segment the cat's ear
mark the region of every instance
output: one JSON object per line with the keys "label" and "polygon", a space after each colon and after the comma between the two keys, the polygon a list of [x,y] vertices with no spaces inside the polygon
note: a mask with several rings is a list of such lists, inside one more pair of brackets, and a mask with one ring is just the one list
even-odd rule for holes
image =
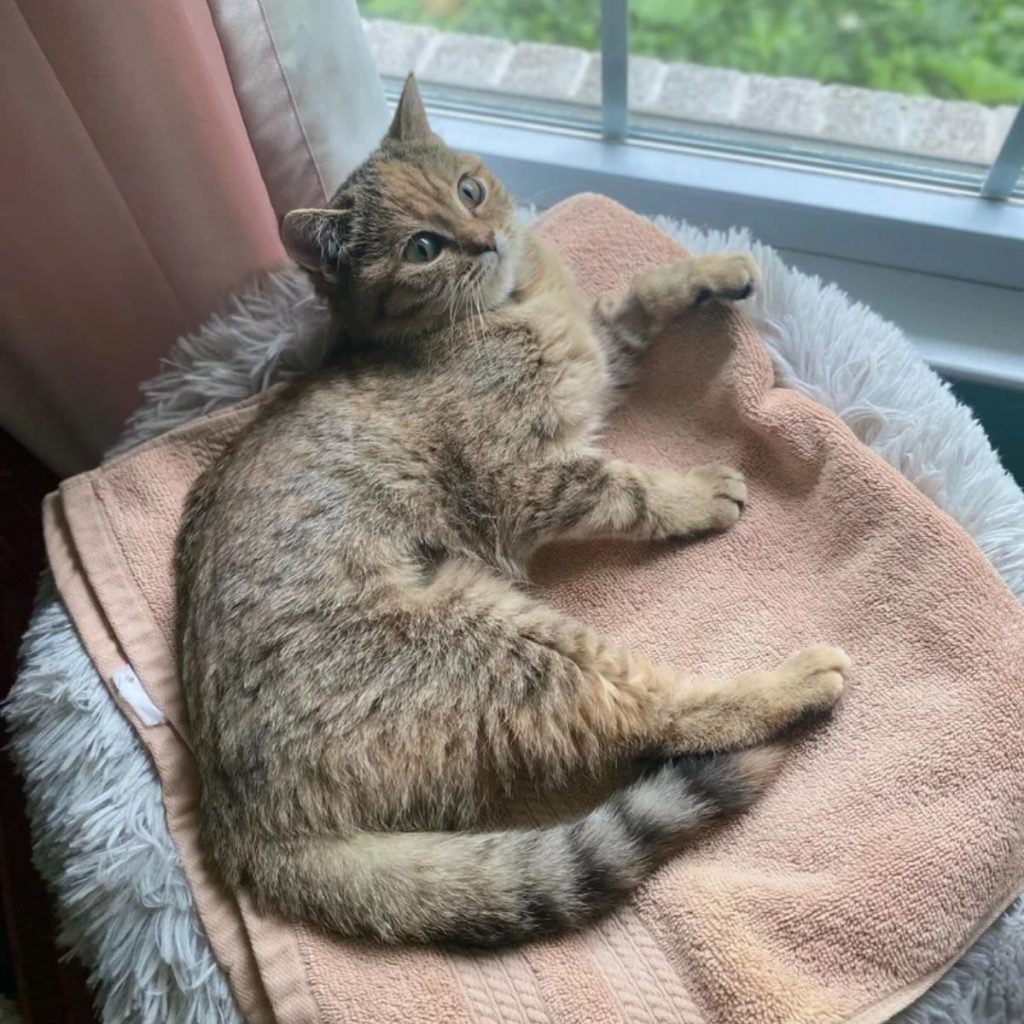
{"label": "cat's ear", "polygon": [[407,78],[388,133],[388,138],[403,142],[416,141],[427,141],[434,137],[428,122],[426,110],[422,100],[414,74],[410,73]]}
{"label": "cat's ear", "polygon": [[319,273],[339,268],[348,211],[331,209],[298,209],[288,213],[282,222],[281,237],[286,250],[296,263],[308,270]]}

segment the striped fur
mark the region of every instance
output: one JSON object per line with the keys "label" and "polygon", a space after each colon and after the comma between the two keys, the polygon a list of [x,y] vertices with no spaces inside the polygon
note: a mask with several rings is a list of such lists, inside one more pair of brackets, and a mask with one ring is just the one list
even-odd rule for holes
{"label": "striped fur", "polygon": [[782,748],[764,747],[745,752],[680,758],[657,767],[594,811],[574,822],[541,829],[482,833],[361,833],[348,840],[330,839],[282,846],[260,864],[268,876],[252,879],[256,893],[274,893],[274,908],[342,934],[358,934],[384,941],[441,941],[492,947],[582,927],[611,909],[681,845],[718,817],[749,805],[773,777],[783,756]]}

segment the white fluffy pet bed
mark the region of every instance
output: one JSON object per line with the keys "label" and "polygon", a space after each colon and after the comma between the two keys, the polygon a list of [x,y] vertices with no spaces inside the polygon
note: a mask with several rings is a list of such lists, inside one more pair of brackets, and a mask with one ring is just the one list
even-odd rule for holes
{"label": "white fluffy pet bed", "polygon": [[[45,583],[25,644],[23,666],[6,711],[13,733],[13,751],[26,782],[38,867],[59,898],[63,942],[89,966],[104,1020],[110,1024],[240,1024],[240,1016],[196,916],[183,872],[165,824],[158,783],[145,751],[93,669],[60,602]],[[752,251],[765,270],[765,287],[748,305],[775,360],[780,380],[835,410],[858,435],[966,528],[1014,592],[1024,597],[1024,496],[1001,466],[978,423],[918,357],[898,330],[836,289],[785,267],[773,250],[752,242],[745,232],[707,234],[663,219],[658,224],[693,252],[739,248]],[[129,424],[120,449],[249,395],[318,363],[324,349],[323,312],[296,271],[284,270],[264,280],[174,349],[162,373],[144,389],[145,403]],[[1018,899],[933,989],[895,1019],[902,1024],[1016,1024],[1024,1020],[1024,900]]]}

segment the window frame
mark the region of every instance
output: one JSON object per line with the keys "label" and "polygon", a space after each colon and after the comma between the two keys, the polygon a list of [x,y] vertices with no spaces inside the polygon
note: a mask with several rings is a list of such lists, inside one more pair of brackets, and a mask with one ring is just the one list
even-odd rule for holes
{"label": "window frame", "polygon": [[1022,102],[986,178],[981,187],[981,195],[986,198],[1001,200],[1010,198],[1024,168],[1024,102]]}

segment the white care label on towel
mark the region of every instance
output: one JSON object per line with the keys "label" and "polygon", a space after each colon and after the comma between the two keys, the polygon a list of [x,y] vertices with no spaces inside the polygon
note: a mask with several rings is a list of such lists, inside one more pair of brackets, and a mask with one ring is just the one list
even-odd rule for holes
{"label": "white care label on towel", "polygon": [[126,664],[114,671],[112,675],[112,681],[121,697],[132,709],[144,726],[154,726],[166,723],[166,717],[149,696],[140,680],[132,668]]}

